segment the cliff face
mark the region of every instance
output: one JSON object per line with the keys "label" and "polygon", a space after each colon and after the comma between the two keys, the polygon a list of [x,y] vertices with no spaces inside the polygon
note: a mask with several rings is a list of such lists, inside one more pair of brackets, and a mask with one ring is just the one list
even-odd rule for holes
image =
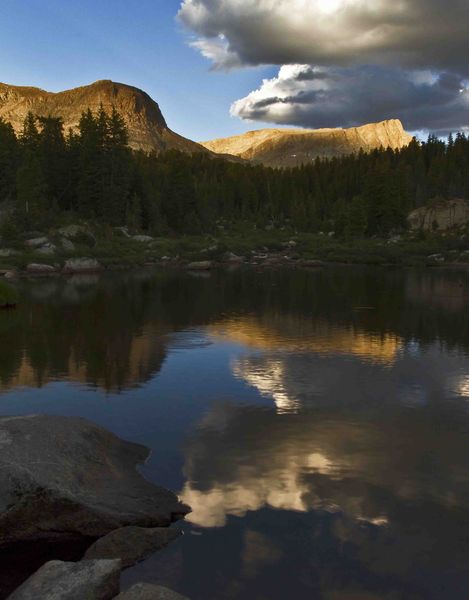
{"label": "cliff face", "polygon": [[77,127],[82,112],[89,108],[93,111],[99,110],[101,103],[108,112],[114,106],[123,117],[129,130],[130,146],[135,149],[160,152],[166,150],[175,149],[187,152],[208,152],[202,146],[175,133],[169,129],[157,103],[147,94],[137,88],[107,80],[96,82],[90,85],[56,93],[52,93],[37,88],[13,86],[0,83],[0,116],[12,124],[16,132],[20,132],[26,115],[30,111],[40,116],[59,116],[63,118],[66,132]]}
{"label": "cliff face", "polygon": [[362,149],[366,152],[381,147],[397,149],[408,145],[412,139],[411,135],[406,132],[399,120],[389,120],[348,129],[322,129],[314,130],[292,129],[266,129],[249,132],[243,135],[201,143],[202,145],[213,152],[231,154],[250,161],[274,167],[291,167],[309,163],[319,157],[330,157],[353,153]]}

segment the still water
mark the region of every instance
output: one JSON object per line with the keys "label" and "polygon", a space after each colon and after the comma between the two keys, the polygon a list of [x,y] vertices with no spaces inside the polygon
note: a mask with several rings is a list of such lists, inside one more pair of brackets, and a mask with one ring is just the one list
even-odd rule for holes
{"label": "still water", "polygon": [[123,574],[124,588],[136,581],[159,582],[198,600],[279,600],[288,599],[361,600],[468,600],[469,588],[469,272],[393,270],[366,268],[330,268],[317,271],[238,271],[193,275],[184,273],[148,271],[20,282],[22,303],[18,311],[0,313],[0,414],[48,413],[85,416],[124,438],[152,447],[152,458],[144,468],[145,476],[178,492],[194,511],[181,526],[186,534],[167,549]]}

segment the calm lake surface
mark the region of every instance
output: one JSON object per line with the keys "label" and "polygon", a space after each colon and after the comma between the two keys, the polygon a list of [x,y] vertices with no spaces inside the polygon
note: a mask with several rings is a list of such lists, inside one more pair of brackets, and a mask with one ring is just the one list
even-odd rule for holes
{"label": "calm lake surface", "polygon": [[101,424],[122,437],[152,447],[153,455],[143,471],[147,478],[177,491],[194,511],[181,526],[186,533],[176,543],[123,575],[124,588],[136,581],[158,582],[198,600],[277,600],[290,599],[359,600],[467,600],[469,592],[469,272],[393,270],[356,267],[305,271],[224,271],[206,274],[148,271],[20,282],[23,302],[17,312],[0,312],[0,414],[42,413],[80,415]]}

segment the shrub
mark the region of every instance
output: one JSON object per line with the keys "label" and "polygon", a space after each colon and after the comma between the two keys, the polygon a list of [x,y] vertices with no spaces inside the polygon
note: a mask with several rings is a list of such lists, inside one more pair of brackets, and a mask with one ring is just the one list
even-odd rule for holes
{"label": "shrub", "polygon": [[14,287],[3,281],[0,281],[0,308],[4,308],[14,306],[18,303],[18,292]]}

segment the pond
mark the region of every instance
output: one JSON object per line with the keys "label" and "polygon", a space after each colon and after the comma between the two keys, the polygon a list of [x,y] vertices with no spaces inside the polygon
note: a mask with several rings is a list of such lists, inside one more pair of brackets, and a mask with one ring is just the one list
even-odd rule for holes
{"label": "pond", "polygon": [[[150,270],[19,282],[22,303],[16,311],[0,312],[0,415],[43,413],[83,416],[130,440],[148,445],[154,452],[142,471],[148,479],[175,490],[194,510],[180,526],[186,534],[171,546],[123,574],[123,588],[137,581],[158,582],[198,600],[281,600],[285,598],[339,600],[467,600],[469,580],[469,271],[405,270],[356,267],[313,270],[222,270],[208,274]],[[12,565],[2,560],[4,576]]]}

